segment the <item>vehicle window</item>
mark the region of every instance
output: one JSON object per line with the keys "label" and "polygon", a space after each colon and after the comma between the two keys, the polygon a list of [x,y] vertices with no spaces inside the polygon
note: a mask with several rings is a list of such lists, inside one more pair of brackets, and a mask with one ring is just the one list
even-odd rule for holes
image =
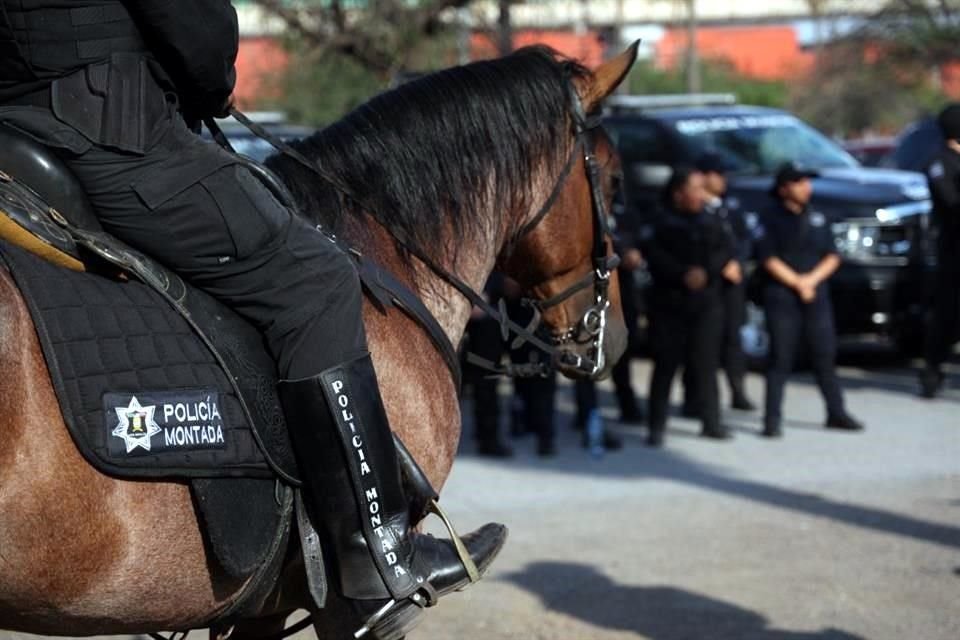
{"label": "vehicle window", "polygon": [[928,120],[918,124],[904,135],[898,144],[894,154],[894,166],[899,169],[924,172],[942,143],[942,137],[934,121]]}
{"label": "vehicle window", "polygon": [[666,135],[655,122],[642,120],[634,121],[620,121],[605,124],[605,128],[616,145],[620,154],[622,161],[627,164],[643,163],[648,164],[672,164],[674,159],[672,149]]}
{"label": "vehicle window", "polygon": [[248,157],[258,162],[262,162],[275,151],[269,143],[262,139],[250,136],[244,136],[240,137],[231,137],[230,140],[232,145],[237,153]]}
{"label": "vehicle window", "polygon": [[672,122],[673,127],[678,131],[691,149],[699,153],[709,150],[721,154],[735,172],[759,174],[772,173],[784,162],[794,162],[810,168],[851,167],[858,166],[857,161],[838,145],[796,118],[785,113],[771,115],[747,116],[738,115],[679,119]]}

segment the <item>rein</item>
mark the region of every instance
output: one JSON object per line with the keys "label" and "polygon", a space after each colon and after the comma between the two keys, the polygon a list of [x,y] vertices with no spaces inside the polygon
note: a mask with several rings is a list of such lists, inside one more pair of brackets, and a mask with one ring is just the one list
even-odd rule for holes
{"label": "rein", "polygon": [[[569,79],[567,87],[576,139],[570,154],[550,194],[536,214],[520,228],[512,241],[517,242],[534,229],[554,206],[575,164],[578,153],[582,149],[591,195],[593,213],[594,269],[582,279],[557,295],[542,301],[524,299],[521,303],[534,309],[534,321],[527,327],[518,324],[509,317],[503,307],[495,308],[461,279],[438,264],[395,230],[388,230],[401,247],[419,260],[438,277],[497,322],[505,339],[511,334],[516,335],[515,345],[529,343],[550,357],[550,363],[501,367],[468,353],[468,361],[497,374],[521,377],[546,376],[558,363],[574,368],[591,377],[597,374],[604,366],[603,344],[609,303],[608,293],[610,274],[620,261],[617,255],[607,256],[607,236],[610,232],[607,220],[607,212],[600,185],[600,170],[590,132],[599,126],[599,117],[587,118],[581,100]],[[552,345],[536,334],[543,311],[562,302],[592,284],[596,299],[577,324],[559,333],[550,335]],[[336,177],[272,134],[235,108],[230,108],[230,114],[255,135],[263,139],[280,152],[329,183],[345,197],[364,207],[364,202]],[[586,342],[592,341],[592,358],[588,359],[568,349],[558,348],[565,344]],[[229,142],[212,119],[206,123],[217,142],[229,149]],[[278,189],[286,201],[289,194],[281,184]]]}

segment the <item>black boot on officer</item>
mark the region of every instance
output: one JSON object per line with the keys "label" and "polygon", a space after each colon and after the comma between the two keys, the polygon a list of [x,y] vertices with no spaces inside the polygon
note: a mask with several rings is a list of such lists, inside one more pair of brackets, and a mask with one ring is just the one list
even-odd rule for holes
{"label": "black boot on officer", "polygon": [[423,608],[435,604],[438,598],[462,588],[480,577],[503,546],[507,531],[503,525],[489,524],[461,539],[475,567],[466,567],[453,542],[414,532],[410,514],[410,501],[403,489],[397,452],[381,399],[372,360],[368,354],[338,365],[310,378],[281,382],[279,390],[312,503],[312,512],[336,561],[336,578],[340,594],[353,602],[364,623],[356,637],[369,633],[380,640],[401,639],[418,621]]}

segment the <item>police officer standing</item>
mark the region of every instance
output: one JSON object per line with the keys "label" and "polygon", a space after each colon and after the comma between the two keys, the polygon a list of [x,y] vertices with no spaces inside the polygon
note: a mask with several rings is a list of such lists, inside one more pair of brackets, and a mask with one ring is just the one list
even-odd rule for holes
{"label": "police officer standing", "polygon": [[817,173],[803,170],[792,164],[785,164],[777,172],[772,192],[777,202],[762,218],[763,229],[757,243],[758,259],[767,276],[763,292],[767,324],[771,340],[771,354],[766,380],[766,406],[763,435],[769,437],[781,437],[781,412],[785,385],[792,370],[796,353],[800,345],[810,356],[816,379],[827,406],[826,428],[860,431],[864,427],[846,412],[840,386],[835,372],[836,338],[832,306],[827,282],[841,264],[825,216],[809,208],[813,190],[811,179]]}
{"label": "police officer standing", "polygon": [[650,338],[654,361],[649,400],[649,446],[660,446],[663,442],[671,383],[677,369],[686,362],[691,366],[695,374],[703,436],[718,439],[730,438],[729,431],[721,425],[716,377],[722,322],[721,289],[724,272],[733,255],[732,248],[716,217],[704,215],[706,197],[703,174],[690,168],[677,167],[663,191],[665,212],[652,231],[644,250],[653,280],[650,298]]}
{"label": "police officer standing", "polygon": [[926,172],[933,201],[934,221],[939,230],[937,253],[938,258],[934,301],[928,321],[925,351],[925,367],[920,379],[922,396],[929,398],[935,397],[943,382],[942,364],[946,361],[957,336],[958,326],[960,322],[960,103],[955,103],[946,107],[938,116],[938,123],[944,139],[944,144]]}
{"label": "police officer standing", "polygon": [[[714,152],[707,152],[698,159],[696,168],[704,174],[705,186],[708,196],[706,213],[717,218],[734,250],[732,261],[736,264],[725,272],[721,292],[723,311],[723,330],[721,338],[721,366],[725,371],[731,395],[731,409],[753,412],[756,408],[745,393],[744,382],[747,370],[747,358],[743,350],[740,332],[746,317],[746,287],[744,275],[745,264],[752,257],[753,239],[751,230],[737,200],[727,196],[726,167],[722,157]],[[684,373],[684,415],[696,415],[696,385],[692,367],[687,367]]]}

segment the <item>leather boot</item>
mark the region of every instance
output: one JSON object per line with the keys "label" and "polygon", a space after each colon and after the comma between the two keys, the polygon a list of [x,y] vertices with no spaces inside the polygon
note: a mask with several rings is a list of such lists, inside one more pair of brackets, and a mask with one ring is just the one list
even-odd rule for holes
{"label": "leather boot", "polygon": [[[459,557],[455,542],[417,533],[410,518],[410,501],[403,490],[396,449],[381,398],[371,358],[368,354],[326,370],[313,378],[280,382],[279,391],[303,478],[310,509],[334,561],[335,583],[340,594],[353,602],[364,623],[356,637],[369,635],[380,640],[394,640],[404,637],[419,621],[422,608],[436,604],[437,599],[478,579]],[[507,531],[503,525],[489,524],[460,540],[481,575],[503,547]]]}

